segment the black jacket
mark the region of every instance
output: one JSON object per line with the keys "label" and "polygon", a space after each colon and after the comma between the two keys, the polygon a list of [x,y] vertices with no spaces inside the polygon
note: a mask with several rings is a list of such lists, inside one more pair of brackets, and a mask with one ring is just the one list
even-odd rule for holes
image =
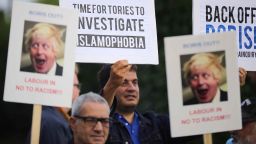
{"label": "black jacket", "polygon": [[[184,144],[188,141],[195,138],[196,137],[187,137],[175,138],[171,138],[170,131],[170,124],[168,115],[163,115],[157,114],[153,112],[148,112],[144,114],[139,114],[141,113],[137,112],[138,113],[140,126],[139,131],[139,139],[141,144],[171,144],[169,143],[178,144]],[[108,139],[106,143],[107,144],[132,144],[132,140],[126,127],[120,122],[112,115],[113,121],[112,125],[111,125]]]}

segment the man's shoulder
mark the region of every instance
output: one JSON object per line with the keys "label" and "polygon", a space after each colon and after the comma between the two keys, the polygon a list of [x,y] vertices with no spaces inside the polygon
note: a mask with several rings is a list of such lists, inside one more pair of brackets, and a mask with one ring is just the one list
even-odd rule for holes
{"label": "man's shoulder", "polygon": [[162,114],[151,111],[147,111],[149,112],[146,112],[142,114],[138,114],[141,121],[142,122],[146,124],[154,125],[158,127],[163,125],[168,126],[169,126],[169,115],[165,114]]}
{"label": "man's shoulder", "polygon": [[226,91],[220,90],[220,100],[223,101],[227,101],[228,99],[228,95]]}
{"label": "man's shoulder", "polygon": [[152,118],[150,119],[154,118],[152,119],[156,118],[158,119],[159,118],[164,118],[169,119],[169,116],[166,114],[157,113],[152,111],[148,111],[142,114],[139,114],[139,115],[144,117],[147,118]]}
{"label": "man's shoulder", "polygon": [[59,143],[57,144],[67,143],[71,141],[72,137],[71,130],[70,130],[68,122],[60,115],[55,107],[45,106],[43,106],[42,113],[41,124],[40,139],[40,143]]}
{"label": "man's shoulder", "polygon": [[57,115],[55,114],[57,114],[54,108],[54,107],[43,106],[42,113],[42,122],[46,121],[51,120],[51,121],[56,119]]}
{"label": "man's shoulder", "polygon": [[186,101],[185,101],[183,105],[188,105],[199,104],[197,99],[194,97],[190,99]]}
{"label": "man's shoulder", "polygon": [[55,74],[61,76],[62,76],[63,72],[63,67],[58,64],[57,63],[56,70]]}
{"label": "man's shoulder", "polygon": [[44,106],[42,112],[42,125],[48,125],[48,126],[50,125],[56,127],[64,125],[68,124],[67,123],[63,117],[56,109],[56,108],[48,106]]}

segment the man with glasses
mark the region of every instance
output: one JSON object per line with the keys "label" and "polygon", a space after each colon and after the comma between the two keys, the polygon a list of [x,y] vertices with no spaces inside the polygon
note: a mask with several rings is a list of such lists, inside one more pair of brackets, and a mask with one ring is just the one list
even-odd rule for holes
{"label": "man with glasses", "polygon": [[103,144],[106,142],[109,132],[109,127],[111,120],[109,116],[110,112],[110,110],[108,104],[104,98],[97,94],[92,92],[89,92],[78,97],[75,101],[72,106],[72,110],[70,122],[70,126],[73,132],[73,143],[76,144]]}

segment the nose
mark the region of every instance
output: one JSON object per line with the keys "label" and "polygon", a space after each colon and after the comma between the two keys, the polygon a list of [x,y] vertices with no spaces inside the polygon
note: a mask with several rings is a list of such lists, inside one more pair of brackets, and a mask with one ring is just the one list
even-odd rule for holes
{"label": "nose", "polygon": [[44,50],[42,46],[40,45],[37,49],[37,54],[42,54]]}
{"label": "nose", "polygon": [[203,76],[199,75],[198,80],[198,82],[201,86],[202,83],[203,85],[205,80]]}
{"label": "nose", "polygon": [[135,90],[136,88],[135,84],[134,84],[131,82],[129,82],[127,88],[129,90]]}
{"label": "nose", "polygon": [[99,132],[102,131],[103,131],[103,126],[101,122],[99,121],[97,121],[96,126],[95,124],[94,130]]}

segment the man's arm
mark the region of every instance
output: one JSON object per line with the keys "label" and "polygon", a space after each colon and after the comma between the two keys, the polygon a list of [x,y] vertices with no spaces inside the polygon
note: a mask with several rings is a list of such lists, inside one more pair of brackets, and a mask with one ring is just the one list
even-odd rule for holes
{"label": "man's arm", "polygon": [[103,89],[103,96],[107,101],[110,107],[112,106],[116,90],[119,86],[123,83],[125,74],[130,70],[131,65],[129,65],[127,60],[120,60],[116,62],[111,66],[111,70],[109,78],[106,84]]}

